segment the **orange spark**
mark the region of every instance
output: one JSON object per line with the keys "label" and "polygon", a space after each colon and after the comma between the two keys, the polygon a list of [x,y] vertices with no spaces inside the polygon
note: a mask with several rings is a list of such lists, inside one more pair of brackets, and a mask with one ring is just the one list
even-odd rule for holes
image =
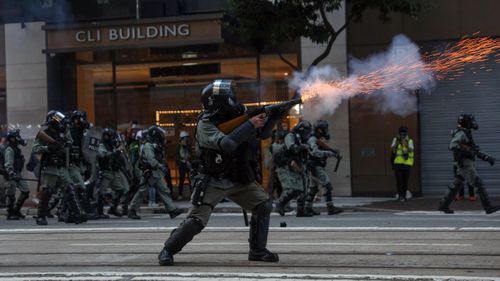
{"label": "orange spark", "polygon": [[[390,64],[364,75],[353,75],[329,81],[316,80],[306,84],[301,90],[302,100],[307,101],[324,95],[341,96],[349,97],[353,95],[364,94],[370,94],[376,91],[389,87],[414,89],[419,87],[423,80],[417,78],[424,73],[432,73],[434,77],[439,80],[446,79],[451,80],[464,74],[464,68],[466,64],[484,62],[488,60],[489,56],[500,50],[500,39],[485,37],[470,38],[466,37],[458,41],[456,44],[450,45],[443,51],[435,50],[429,53],[423,54],[423,62],[417,62],[404,58],[399,62],[394,64]],[[500,63],[500,59],[495,59],[495,62]],[[485,69],[485,66],[480,66],[479,69]],[[495,57],[499,57],[498,53]]]}

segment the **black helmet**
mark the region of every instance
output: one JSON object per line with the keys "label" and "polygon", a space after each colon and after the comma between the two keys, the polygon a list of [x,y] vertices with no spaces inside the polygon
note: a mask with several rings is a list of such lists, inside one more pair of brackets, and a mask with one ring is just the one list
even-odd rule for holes
{"label": "black helmet", "polygon": [[404,126],[400,126],[398,130],[398,133],[401,135],[407,136],[408,134],[408,127]]}
{"label": "black helmet", "polygon": [[20,135],[20,130],[18,129],[10,129],[7,134],[6,137],[8,141],[14,144],[20,144],[24,146],[26,146],[27,143],[26,142]]}
{"label": "black helmet", "polygon": [[117,134],[115,130],[111,128],[105,128],[102,134],[101,141],[106,145],[113,145],[117,137]]}
{"label": "black helmet", "polygon": [[64,132],[66,130],[67,120],[65,115],[59,111],[53,110],[52,110],[47,113],[46,119],[46,123],[44,124],[48,125],[48,127],[60,132]]}
{"label": "black helmet", "polygon": [[471,114],[460,114],[458,118],[457,123],[462,127],[468,129],[472,129],[476,130],[479,128],[474,116]]}
{"label": "black helmet", "polygon": [[77,110],[75,110],[71,113],[70,118],[71,124],[72,126],[76,126],[86,129],[84,128],[89,128],[89,124],[87,119],[87,115],[86,112]]}
{"label": "black helmet", "polygon": [[203,105],[204,110],[210,112],[214,114],[219,113],[226,115],[231,115],[231,116],[243,114],[246,108],[237,101],[236,96],[235,83],[231,80],[216,80],[204,88],[201,93],[201,101]]}
{"label": "black helmet", "polygon": [[160,144],[164,144],[165,142],[165,138],[166,132],[162,128],[157,126],[158,125],[153,125],[147,130],[147,134],[149,141],[154,142]]}
{"label": "black helmet", "polygon": [[314,127],[314,132],[316,136],[316,137],[321,138],[330,139],[330,136],[328,130],[328,122],[324,120],[319,120],[315,122]]}
{"label": "black helmet", "polygon": [[299,134],[303,142],[307,142],[307,141],[309,138],[312,131],[312,126],[310,122],[305,120],[301,120],[292,130],[294,134]]}

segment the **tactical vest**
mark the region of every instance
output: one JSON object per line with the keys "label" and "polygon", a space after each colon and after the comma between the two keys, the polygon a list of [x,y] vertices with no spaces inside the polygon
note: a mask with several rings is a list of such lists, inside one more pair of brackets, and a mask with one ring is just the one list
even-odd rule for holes
{"label": "tactical vest", "polygon": [[[463,132],[466,136],[468,141],[462,144],[472,147],[476,147],[476,145],[474,141],[472,136],[472,132],[468,129],[461,128],[457,128],[453,131],[452,136],[453,139],[459,131]],[[471,153],[467,153],[465,154],[458,151],[454,151],[453,156],[454,154],[454,160],[458,162],[460,162],[464,159],[471,159],[475,160],[475,155]]]}
{"label": "tactical vest", "polygon": [[[308,165],[310,168],[318,166],[322,167],[326,167],[327,163],[327,158],[329,157],[316,157],[309,154]],[[314,137],[317,139],[317,138],[315,135]]]}
{"label": "tactical vest", "polygon": [[234,182],[242,184],[247,184],[255,181],[256,175],[255,171],[251,164],[251,150],[248,142],[242,142],[233,153],[224,153],[223,151],[205,148],[201,147],[201,161],[203,168],[202,173],[207,174],[217,179],[229,179]]}
{"label": "tactical vest", "polygon": [[13,149],[14,153],[14,161],[13,165],[14,171],[15,172],[19,174],[23,169],[25,161],[25,159],[23,155],[22,154],[21,149],[16,146],[11,146],[13,145],[9,146]]}
{"label": "tactical vest", "polygon": [[84,131],[79,128],[70,128],[70,131],[73,142],[71,147],[70,150],[70,163],[78,165],[81,163],[82,157],[82,146],[83,132]]}
{"label": "tactical vest", "polygon": [[[298,153],[292,149],[286,149],[286,150],[285,154],[288,159],[288,162],[295,161],[295,163],[301,166],[305,164],[307,162],[309,155],[309,151],[306,149],[302,150]],[[303,144],[299,136],[296,135],[292,133],[294,137],[295,143],[295,145],[301,145]]]}
{"label": "tactical vest", "polygon": [[[111,155],[107,157],[97,157],[97,161],[100,169],[109,171],[111,170],[116,171],[115,168],[116,168],[113,162],[114,155]],[[108,151],[112,151],[110,145],[107,145],[103,143],[103,144]]]}
{"label": "tactical vest", "polygon": [[[42,163],[42,167],[49,166],[54,166],[61,167],[65,165],[66,158],[66,154],[64,148],[62,148],[57,151],[53,152],[53,151],[46,153],[43,156]],[[63,133],[58,133],[54,132],[49,129],[44,130],[44,132],[57,142],[61,144],[65,144],[66,142],[66,138]]]}

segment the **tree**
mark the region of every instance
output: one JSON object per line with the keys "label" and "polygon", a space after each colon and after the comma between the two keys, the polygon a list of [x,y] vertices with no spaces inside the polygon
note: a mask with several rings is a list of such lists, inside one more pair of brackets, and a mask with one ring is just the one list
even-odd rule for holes
{"label": "tree", "polygon": [[338,37],[353,20],[360,21],[364,13],[369,9],[378,10],[380,19],[384,22],[390,20],[391,13],[401,13],[416,17],[422,11],[430,7],[429,0],[345,0],[345,4],[349,7],[348,17],[343,25],[337,29],[333,27],[327,17],[327,13],[341,9],[344,1],[338,0],[230,0],[225,20],[230,30],[236,33],[246,42],[253,46],[259,55],[266,47],[277,53],[284,62],[297,71],[298,67],[288,60],[281,54],[282,44],[292,42],[301,37],[305,37],[318,44],[326,44],[324,51],[314,59],[309,69],[318,64],[330,54],[333,44]]}

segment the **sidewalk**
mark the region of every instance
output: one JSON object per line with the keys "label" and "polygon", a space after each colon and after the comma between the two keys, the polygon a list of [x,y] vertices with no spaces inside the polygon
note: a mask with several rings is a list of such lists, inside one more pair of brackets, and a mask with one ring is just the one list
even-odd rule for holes
{"label": "sidewalk", "polygon": [[[363,197],[335,197],[333,199],[335,206],[340,207],[349,212],[391,212],[414,211],[436,211],[439,203],[440,197],[434,196],[410,198],[407,202],[397,202],[395,198]],[[454,201],[450,207],[451,209],[459,211],[483,210],[479,198],[473,202],[468,201],[467,197],[462,201]],[[219,213],[236,213],[241,212],[241,208],[233,202],[229,201],[220,203],[215,207],[214,212]],[[157,207],[142,206],[139,213],[163,213],[164,209],[161,204]],[[326,207],[324,201],[314,203],[314,210],[322,212],[326,212]],[[187,201],[174,201],[179,208],[191,208],[191,202]],[[33,207],[26,207],[22,210],[29,215],[35,215],[37,210]],[[491,196],[491,200],[493,204],[500,204],[500,196]],[[0,215],[6,215],[6,208],[0,209]],[[294,200],[291,204],[292,208],[296,208],[296,203]]]}

